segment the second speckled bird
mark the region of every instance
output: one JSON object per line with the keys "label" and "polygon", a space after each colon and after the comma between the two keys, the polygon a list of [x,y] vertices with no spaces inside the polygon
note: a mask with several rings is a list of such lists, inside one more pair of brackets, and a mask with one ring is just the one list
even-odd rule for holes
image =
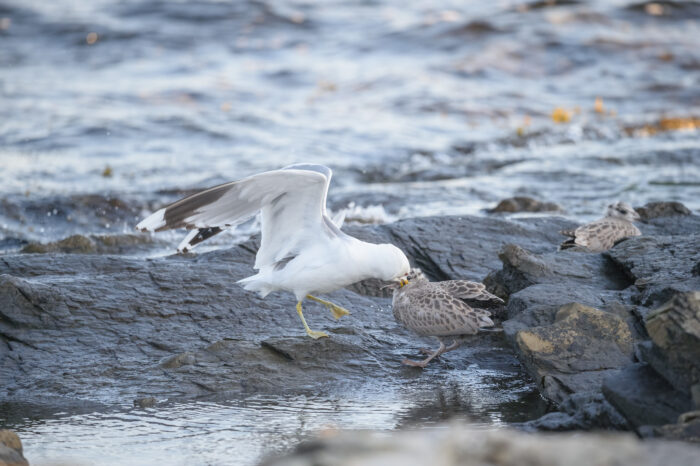
{"label": "second speckled bird", "polygon": [[456,349],[463,341],[464,337],[476,334],[480,328],[489,327],[494,325],[487,310],[471,306],[502,304],[503,300],[485,290],[484,284],[462,280],[454,280],[439,282],[430,282],[419,269],[413,269],[407,280],[399,280],[394,289],[392,305],[395,319],[404,326],[422,336],[434,336],[439,340],[440,346],[436,351],[421,350],[429,356],[421,361],[403,360],[404,364],[423,368],[434,358],[448,351]]}

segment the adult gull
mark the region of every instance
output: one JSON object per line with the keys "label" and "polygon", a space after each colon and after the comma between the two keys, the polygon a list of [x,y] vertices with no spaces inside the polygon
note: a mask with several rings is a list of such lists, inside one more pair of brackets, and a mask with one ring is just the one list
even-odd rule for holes
{"label": "adult gull", "polygon": [[254,267],[258,272],[252,276],[239,280],[245,289],[258,292],[263,298],[272,291],[282,290],[293,293],[297,301],[296,309],[308,335],[315,339],[329,336],[323,332],[310,330],[302,311],[302,301],[306,298],[319,302],[328,308],[336,319],[350,313],[344,308],[313,295],[328,293],[365,279],[376,278],[387,281],[395,280],[408,275],[410,271],[408,259],[400,249],[390,244],[373,244],[361,241],[343,232],[329,217],[326,210],[326,197],[332,173],[327,166],[307,164],[296,164],[281,169],[261,173],[201,191],[162,208],[141,221],[136,228],[142,231],[155,232],[179,228],[191,230],[178,247],[179,252],[186,252],[199,243],[230,227],[234,227],[261,211],[261,244],[256,256]]}

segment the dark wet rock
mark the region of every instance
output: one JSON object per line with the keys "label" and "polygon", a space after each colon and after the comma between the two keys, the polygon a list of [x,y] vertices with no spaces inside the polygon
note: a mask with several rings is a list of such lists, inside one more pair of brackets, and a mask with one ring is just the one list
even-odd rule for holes
{"label": "dark wet rock", "polygon": [[505,297],[531,286],[538,284],[562,284],[562,290],[569,288],[573,284],[592,287],[605,290],[622,290],[631,284],[629,278],[602,256],[595,254],[579,254],[574,251],[549,252],[542,254],[536,254],[516,244],[507,244],[499,251],[498,256],[502,263],[502,269],[491,272],[484,281],[490,289],[500,296]]}
{"label": "dark wet rock", "polygon": [[691,402],[689,397],[673,389],[673,387],[646,364],[633,364],[615,373],[611,374],[603,381],[603,392],[606,398],[630,423],[636,429],[648,425],[662,425],[675,423],[679,415],[690,410]]}
{"label": "dark wet rock", "polygon": [[[678,294],[662,306],[647,314],[645,321],[647,331],[652,341],[644,347],[645,360],[674,387],[678,390],[692,396],[691,390],[693,386],[700,384],[700,291],[698,292]],[[695,409],[700,409],[700,399],[694,399]]]}
{"label": "dark wet rock", "polygon": [[576,303],[561,307],[557,313],[553,324],[519,331],[515,337],[517,349],[522,361],[528,370],[534,377],[544,396],[556,403],[560,403],[572,393],[594,392],[598,390],[604,377],[614,371],[632,362],[633,346],[632,334],[626,322],[615,315]]}
{"label": "dark wet rock", "polygon": [[118,254],[133,253],[140,250],[145,251],[147,246],[151,246],[152,242],[151,237],[145,235],[131,234],[125,234],[121,235],[73,235],[61,240],[47,243],[32,242],[26,245],[21,251],[23,253],[38,253],[42,254],[49,253],[88,254]]}
{"label": "dark wet rock", "polygon": [[608,310],[628,321],[628,308],[619,302],[624,296],[622,292],[601,290],[595,287],[582,285],[569,287],[561,284],[537,284],[524,289],[510,297],[507,307],[509,319],[502,324],[506,335],[513,342],[516,333],[520,330],[535,326],[545,326],[554,323],[556,314],[562,306],[572,303],[576,303],[600,309]]}
{"label": "dark wet rock", "polygon": [[601,393],[574,393],[565,398],[559,406],[560,411],[549,413],[537,419],[525,423],[517,427],[529,431],[560,431],[605,429],[626,430],[630,428],[626,420],[604,397]]}
{"label": "dark wet rock", "polygon": [[550,412],[539,418],[529,422],[522,426],[522,429],[529,432],[540,432],[544,431],[553,432],[560,432],[576,430],[583,428],[580,422],[573,416],[564,412]]}
{"label": "dark wet rock", "polygon": [[462,423],[452,423],[435,429],[399,431],[390,433],[361,431],[335,432],[324,432],[323,436],[300,445],[295,451],[280,458],[269,459],[260,463],[265,466],[310,466],[314,465],[345,466],[361,464],[379,464],[388,466],[413,465],[470,466],[492,465],[496,466],[539,465],[564,466],[611,465],[633,464],[641,466],[691,466],[696,464],[700,449],[696,446],[660,440],[641,441],[633,435],[620,433],[610,434],[591,433],[534,435],[507,429],[478,429]]}
{"label": "dark wet rock", "polygon": [[96,245],[91,239],[82,235],[74,235],[59,241],[45,244],[37,243],[32,243],[24,247],[21,252],[26,253],[42,253],[53,252],[76,253],[80,253],[84,254],[96,252]]}
{"label": "dark wet rock", "polygon": [[[700,288],[700,283],[693,272],[700,258],[700,247],[696,216],[691,214],[656,218],[643,225],[645,236],[623,241],[604,254],[583,254],[572,251],[534,253],[516,243],[507,245],[498,253],[503,265],[484,280],[490,290],[508,299],[508,319],[503,324],[505,336],[512,343],[519,358],[540,388],[544,397],[555,404],[565,415],[552,413],[545,418],[528,423],[529,427],[556,430],[576,428],[625,428],[626,424],[637,426],[639,422],[627,416],[636,416],[634,411],[624,411],[602,394],[602,382],[633,364],[636,357],[646,361],[673,384],[658,395],[669,400],[690,399],[693,393],[700,395],[700,386],[695,375],[695,349],[698,345],[694,332],[693,300],[677,301],[683,312],[649,314],[653,308],[678,293]],[[577,303],[586,318],[568,321],[561,309],[569,303]],[[634,389],[634,381],[629,377],[620,379],[615,388],[617,392]],[[649,315],[657,316],[654,332],[661,345],[649,340]],[[670,342],[676,340],[682,342],[677,353]],[[662,423],[673,422],[677,410]],[[681,321],[688,331],[681,337]],[[649,369],[649,373],[659,379],[658,374]],[[585,306],[596,308],[593,312]]]}
{"label": "dark wet rock", "polygon": [[28,466],[29,464],[23,455],[23,448],[19,438],[15,432],[8,430],[0,430],[0,466]]}
{"label": "dark wet rock", "polygon": [[691,215],[691,211],[686,206],[679,202],[651,202],[641,207],[635,208],[635,209],[643,221],[646,221],[662,217],[668,217],[678,215]]}
{"label": "dark wet rock", "polygon": [[623,430],[628,428],[628,424],[625,418],[607,401],[602,393],[598,392],[594,393],[575,393],[569,396],[561,403],[560,408],[579,422],[579,428],[588,430],[594,428],[609,428]]}
{"label": "dark wet rock", "polygon": [[[631,238],[619,244],[604,254],[617,264],[639,290],[637,301],[647,308],[655,307],[668,300],[678,292],[688,292],[700,289],[700,277],[693,275],[693,271],[700,260],[700,235],[697,230],[694,235],[654,236],[644,236]],[[688,219],[692,219],[696,216],[689,216]]]}
{"label": "dark wet rock", "polygon": [[508,244],[501,249],[499,256],[503,264],[502,268],[489,274],[484,282],[490,290],[502,297],[509,297],[507,310],[509,318],[503,326],[507,336],[513,341],[516,331],[530,327],[548,325],[555,321],[555,316],[561,306],[575,302],[616,313],[627,320],[630,309],[624,304],[626,292],[620,290],[627,288],[630,283],[629,279],[609,260],[598,254],[579,254],[572,251],[550,252],[542,254],[534,254],[514,244]]}
{"label": "dark wet rock", "polygon": [[517,197],[508,198],[500,201],[497,206],[489,210],[490,213],[505,213],[528,212],[545,212],[560,211],[563,209],[558,204],[549,202],[544,202],[525,196],[515,196]]}
{"label": "dark wet rock", "polygon": [[515,242],[534,253],[541,253],[555,250],[560,237],[557,231],[572,224],[568,220],[554,217],[522,219],[515,221],[508,221],[503,219],[468,216],[446,216],[436,217],[407,219],[392,224],[366,227],[350,226],[346,229],[349,233],[368,241],[394,243],[406,252],[414,266],[419,266],[432,280],[443,280],[455,277],[480,281],[490,272],[500,267],[497,253],[506,244]]}
{"label": "dark wet rock", "polygon": [[[293,296],[275,292],[264,300],[240,288],[234,281],[253,274],[252,266],[259,238],[254,238],[231,248],[204,253],[151,258],[93,254],[8,254],[0,257],[0,373],[7,399],[22,400],[49,395],[111,403],[150,396],[158,399],[288,391],[299,393],[365,384],[369,379],[400,379],[407,374],[400,361],[422,345],[430,344],[396,325],[390,313],[390,299],[340,290],[328,298],[351,310],[352,315],[336,322],[325,308],[315,303],[305,303],[305,314],[311,328],[328,332],[332,338],[314,341],[306,336],[294,309]],[[506,243],[518,241],[535,251],[553,250],[563,219],[529,219],[515,222],[474,217],[439,217],[407,220],[388,225],[350,226],[346,230],[368,240],[393,242],[408,251],[412,263],[422,266],[430,277],[480,279],[499,264],[496,252]],[[456,350],[439,362],[458,368],[473,364],[521,371],[500,338],[486,337],[472,343],[486,347],[467,356]]]}

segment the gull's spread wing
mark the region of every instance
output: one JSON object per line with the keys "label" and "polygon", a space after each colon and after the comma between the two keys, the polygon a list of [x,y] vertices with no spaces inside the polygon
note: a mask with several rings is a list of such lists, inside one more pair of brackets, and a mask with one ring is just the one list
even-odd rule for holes
{"label": "gull's spread wing", "polygon": [[216,234],[226,228],[240,224],[260,211],[262,232],[261,246],[256,257],[255,268],[271,264],[296,253],[305,246],[316,243],[323,235],[332,237],[343,235],[326,214],[326,196],[332,173],[330,169],[322,165],[298,164],[281,169],[258,174],[236,181],[227,183],[199,192],[160,209],[139,223],[136,228],[145,231],[160,231],[177,228],[184,228],[193,230],[178,247],[181,251]]}

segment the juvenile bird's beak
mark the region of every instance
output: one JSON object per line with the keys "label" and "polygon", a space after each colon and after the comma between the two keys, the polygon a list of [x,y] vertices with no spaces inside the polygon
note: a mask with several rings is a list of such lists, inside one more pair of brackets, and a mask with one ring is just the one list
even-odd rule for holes
{"label": "juvenile bird's beak", "polygon": [[383,290],[389,288],[394,289],[401,288],[410,282],[405,278],[397,278],[392,280],[390,281],[392,282],[380,288]]}

